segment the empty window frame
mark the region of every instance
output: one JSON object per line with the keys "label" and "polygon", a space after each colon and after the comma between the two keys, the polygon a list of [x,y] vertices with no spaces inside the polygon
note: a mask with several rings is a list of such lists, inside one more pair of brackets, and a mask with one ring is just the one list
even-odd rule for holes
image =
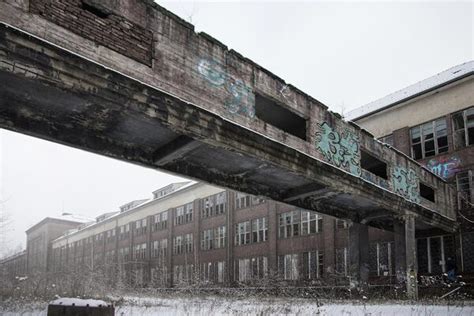
{"label": "empty window frame", "polygon": [[304,252],[302,258],[303,262],[302,263],[302,278],[311,280],[312,279],[317,279],[322,277],[324,269],[324,263],[323,252],[319,250],[314,251]]}
{"label": "empty window frame", "polygon": [[193,220],[193,203],[189,203],[187,204],[176,208],[175,215],[175,226],[192,222]]}
{"label": "empty window frame", "polygon": [[416,126],[410,129],[411,146],[412,156],[415,159],[420,159],[437,155],[448,151],[447,128],[445,117],[440,119]]}
{"label": "empty window frame", "polygon": [[162,230],[167,228],[168,212],[169,211],[164,211],[164,212],[157,214],[153,216],[153,224],[152,229],[153,231],[157,231]]}
{"label": "empty window frame", "polygon": [[258,94],[256,94],[255,106],[256,116],[267,123],[301,139],[306,140],[307,126],[306,119],[298,115],[270,99]]}
{"label": "empty window frame", "polygon": [[201,208],[201,218],[206,218],[226,213],[227,205],[227,192],[222,192],[205,198],[200,200]]}
{"label": "empty window frame", "polygon": [[252,220],[252,242],[255,243],[259,242],[263,242],[267,240],[268,227],[268,223],[265,217],[261,218]]}
{"label": "empty window frame", "polygon": [[322,231],[322,216],[314,212],[310,211],[298,210],[287,212],[279,214],[279,238],[289,238],[295,236],[311,234],[317,233]]}
{"label": "empty window frame", "polygon": [[377,176],[387,180],[388,178],[387,168],[387,164],[363,150],[361,150],[361,167],[365,170]]}
{"label": "empty window frame", "polygon": [[472,207],[474,203],[474,170],[466,170],[456,174],[457,189],[458,203],[458,208],[460,209]]}
{"label": "empty window frame", "polygon": [[429,186],[426,185],[420,182],[419,185],[420,196],[423,198],[432,202],[435,202],[435,190]]}
{"label": "empty window frame", "polygon": [[283,278],[285,280],[298,280],[299,278],[299,265],[298,254],[288,254],[284,255],[278,256],[278,261],[279,273]]}
{"label": "empty window frame", "polygon": [[474,107],[470,107],[470,108],[456,113],[452,115],[454,149],[466,147],[474,144]]}
{"label": "empty window frame", "polygon": [[247,221],[236,224],[235,229],[235,245],[242,245],[249,244],[250,242],[250,221]]}
{"label": "empty window frame", "polygon": [[235,199],[235,201],[236,209],[240,209],[245,208],[250,206],[251,196],[244,193],[236,192]]}

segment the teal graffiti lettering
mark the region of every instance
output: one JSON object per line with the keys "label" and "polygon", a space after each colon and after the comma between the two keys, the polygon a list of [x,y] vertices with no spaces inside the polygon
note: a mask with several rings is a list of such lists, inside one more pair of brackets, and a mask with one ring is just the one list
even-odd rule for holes
{"label": "teal graffiti lettering", "polygon": [[347,130],[341,134],[333,129],[325,122],[319,125],[319,130],[316,134],[316,149],[320,151],[327,161],[330,162],[336,166],[350,172],[352,174],[359,176],[361,175],[360,160],[360,155],[359,140],[358,136]]}
{"label": "teal graffiti lettering", "polygon": [[415,171],[412,169],[408,169],[401,167],[393,167],[392,177],[393,191],[396,193],[413,202],[420,203],[418,178]]}

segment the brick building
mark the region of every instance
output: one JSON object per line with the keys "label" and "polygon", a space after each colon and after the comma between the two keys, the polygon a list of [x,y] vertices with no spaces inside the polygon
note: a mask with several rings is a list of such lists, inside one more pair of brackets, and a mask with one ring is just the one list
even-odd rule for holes
{"label": "brick building", "polygon": [[[347,118],[366,129],[377,138],[411,157],[449,183],[456,189],[458,203],[458,219],[460,226],[459,232],[451,236],[433,230],[423,236],[417,235],[418,270],[420,274],[437,274],[445,272],[448,259],[455,260],[458,270],[464,273],[472,273],[474,269],[474,255],[472,251],[474,244],[474,121],[474,60],[456,66],[348,113]],[[429,194],[433,189],[421,183],[421,187],[425,192],[425,199],[435,198]],[[379,236],[391,240],[391,234],[384,233]]]}
{"label": "brick building", "polygon": [[[114,271],[121,276],[121,280],[133,285],[174,286],[196,282],[211,284],[232,285],[236,283],[252,283],[266,276],[279,272],[282,278],[289,281],[305,280],[309,282],[316,282],[329,273],[333,275],[336,257],[329,251],[325,255],[325,249],[334,249],[335,242],[344,243],[345,236],[343,224],[336,233],[335,219],[290,206],[215,187],[202,183],[189,182],[171,185],[153,192],[153,198],[125,211],[120,212],[84,228],[60,237],[52,242],[53,272],[84,265],[93,269],[103,269],[108,273]],[[346,269],[343,265],[340,272],[343,280]]]}

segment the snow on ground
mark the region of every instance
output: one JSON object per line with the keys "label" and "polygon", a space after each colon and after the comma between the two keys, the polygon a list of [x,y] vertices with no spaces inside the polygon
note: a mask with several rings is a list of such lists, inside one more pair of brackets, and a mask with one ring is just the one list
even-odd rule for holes
{"label": "snow on ground", "polygon": [[[377,304],[347,303],[343,302],[318,304],[315,300],[307,299],[281,298],[260,298],[234,299],[215,297],[200,298],[196,297],[174,298],[147,298],[127,297],[122,305],[116,307],[116,315],[121,316],[182,315],[201,315],[205,316],[216,315],[311,315],[328,316],[332,315],[347,316],[437,316],[455,315],[459,316],[474,315],[474,306],[421,305],[417,305],[392,302],[388,304]],[[46,306],[42,308],[37,305],[32,307],[20,306],[16,310],[4,311],[0,308],[0,315],[5,316],[21,315],[26,316],[35,315],[46,316]]]}

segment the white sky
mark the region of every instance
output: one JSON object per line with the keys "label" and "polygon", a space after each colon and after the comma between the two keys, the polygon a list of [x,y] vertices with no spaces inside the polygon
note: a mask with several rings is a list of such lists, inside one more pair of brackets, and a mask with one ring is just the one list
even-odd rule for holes
{"label": "white sky", "polygon": [[[204,31],[327,105],[333,110],[346,112],[446,69],[474,58],[473,22],[474,10],[473,2],[269,2],[202,2],[164,1],[159,4],[196,25],[196,31]],[[7,248],[13,248],[24,243],[26,229],[48,215],[55,216],[66,211],[94,217],[106,211],[117,210],[119,206],[133,199],[150,197],[153,190],[179,179],[159,172],[10,132],[0,130],[0,193],[5,201],[1,207],[10,214],[12,222],[11,229],[7,233]],[[0,256],[3,249],[0,243]]]}

